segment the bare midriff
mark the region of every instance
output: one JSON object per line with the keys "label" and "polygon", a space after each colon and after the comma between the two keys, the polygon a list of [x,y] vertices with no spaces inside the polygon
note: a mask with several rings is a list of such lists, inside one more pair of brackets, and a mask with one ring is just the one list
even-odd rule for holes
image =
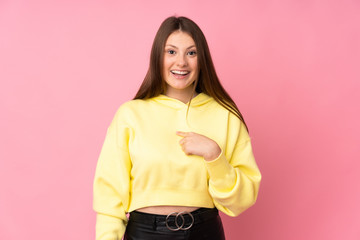
{"label": "bare midriff", "polygon": [[182,211],[191,212],[196,210],[200,208],[199,207],[195,207],[177,206],[151,206],[147,207],[136,209],[136,211],[153,214],[167,215],[174,212],[184,212]]}

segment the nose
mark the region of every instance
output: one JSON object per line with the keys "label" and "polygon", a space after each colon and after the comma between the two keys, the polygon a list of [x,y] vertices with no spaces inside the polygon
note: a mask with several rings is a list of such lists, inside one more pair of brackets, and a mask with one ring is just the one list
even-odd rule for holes
{"label": "nose", "polygon": [[177,59],[177,63],[176,61],[177,66],[182,67],[183,67],[187,66],[187,62],[186,55],[184,54],[178,54]]}

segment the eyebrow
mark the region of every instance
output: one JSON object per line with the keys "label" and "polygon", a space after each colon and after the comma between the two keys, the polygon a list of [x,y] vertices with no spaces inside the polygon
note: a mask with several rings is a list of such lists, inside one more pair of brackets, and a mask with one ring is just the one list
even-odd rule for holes
{"label": "eyebrow", "polygon": [[[177,49],[179,48],[174,45],[169,44],[165,46],[170,46]],[[195,45],[192,45],[187,48],[188,49],[195,47]]]}

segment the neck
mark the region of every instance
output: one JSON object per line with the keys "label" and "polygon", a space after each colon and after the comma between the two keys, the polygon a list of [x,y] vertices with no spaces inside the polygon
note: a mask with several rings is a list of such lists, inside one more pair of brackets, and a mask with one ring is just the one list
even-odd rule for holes
{"label": "neck", "polygon": [[192,89],[189,90],[191,91],[186,91],[185,93],[182,89],[182,91],[171,90],[173,91],[167,91],[165,95],[172,98],[179,100],[186,104],[187,103],[188,103],[191,97],[191,99],[198,95],[197,91],[196,93],[195,91],[193,95],[192,94]]}

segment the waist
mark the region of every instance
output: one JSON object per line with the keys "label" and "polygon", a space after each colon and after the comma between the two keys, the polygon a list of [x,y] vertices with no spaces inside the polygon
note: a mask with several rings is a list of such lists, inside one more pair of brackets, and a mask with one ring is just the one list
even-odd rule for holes
{"label": "waist", "polygon": [[174,212],[167,215],[157,214],[153,214],[141,212],[135,210],[135,211],[130,212],[130,216],[129,221],[131,221],[150,225],[163,226],[170,230],[175,231],[182,230],[186,230],[192,227],[192,226],[206,221],[217,217],[219,214],[217,208],[200,208],[196,210],[189,212],[184,211],[182,212]]}
{"label": "waist", "polygon": [[138,212],[148,213],[152,214],[167,215],[170,213],[175,212],[182,212],[186,211],[187,212],[191,212],[196,210],[200,208],[201,207],[196,207],[178,206],[172,206],[162,205],[160,206],[153,206],[145,207],[137,209],[135,210]]}

